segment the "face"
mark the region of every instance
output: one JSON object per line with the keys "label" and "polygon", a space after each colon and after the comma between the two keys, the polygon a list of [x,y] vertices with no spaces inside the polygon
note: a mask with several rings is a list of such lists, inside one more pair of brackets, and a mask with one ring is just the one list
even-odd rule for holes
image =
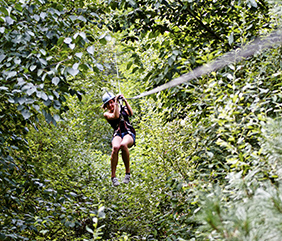
{"label": "face", "polygon": [[108,102],[106,106],[108,110],[109,108],[110,111],[114,110],[114,107],[115,103],[114,99],[112,99],[109,101]]}

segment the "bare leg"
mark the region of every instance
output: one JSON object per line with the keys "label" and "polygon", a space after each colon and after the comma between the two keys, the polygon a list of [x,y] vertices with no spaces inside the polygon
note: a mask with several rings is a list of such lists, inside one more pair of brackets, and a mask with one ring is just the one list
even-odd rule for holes
{"label": "bare leg", "polygon": [[111,176],[112,178],[116,176],[116,169],[118,162],[118,153],[121,146],[122,138],[118,136],[117,136],[113,138],[112,142],[112,146],[111,161]]}
{"label": "bare leg", "polygon": [[122,150],[122,156],[125,167],[125,169],[126,173],[130,173],[130,165],[129,150],[128,148],[132,146],[134,142],[134,141],[131,135],[128,134],[124,136],[120,145],[120,149]]}

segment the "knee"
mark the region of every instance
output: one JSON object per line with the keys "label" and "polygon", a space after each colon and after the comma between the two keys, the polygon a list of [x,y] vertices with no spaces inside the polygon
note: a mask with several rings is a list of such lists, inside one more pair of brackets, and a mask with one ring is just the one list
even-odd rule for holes
{"label": "knee", "polygon": [[120,145],[120,149],[123,151],[128,149],[128,145],[124,143],[123,143]]}
{"label": "knee", "polygon": [[117,154],[120,148],[120,146],[113,146],[112,149],[112,154]]}

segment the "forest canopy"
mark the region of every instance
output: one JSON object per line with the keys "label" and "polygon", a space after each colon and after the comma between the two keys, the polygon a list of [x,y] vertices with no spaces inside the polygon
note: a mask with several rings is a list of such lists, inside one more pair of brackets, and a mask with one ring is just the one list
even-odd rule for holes
{"label": "forest canopy", "polygon": [[[260,36],[265,36],[280,28],[282,9],[280,1],[253,0],[241,1],[237,0],[223,1],[202,0],[174,1],[162,0],[142,1],[128,0],[90,1],[0,0],[0,184],[0,240],[198,240],[280,240],[282,196],[281,185],[281,107],[282,103],[281,74],[281,44],[260,51],[236,63],[230,63],[219,69],[172,88],[133,101],[132,97],[168,82],[231,51],[235,51]],[[131,118],[137,132],[136,146],[130,149],[132,179],[130,183],[116,188],[110,184],[110,156],[112,131],[104,119],[101,98],[105,91],[125,94],[136,114]],[[124,175],[121,160],[118,166],[118,175]]]}

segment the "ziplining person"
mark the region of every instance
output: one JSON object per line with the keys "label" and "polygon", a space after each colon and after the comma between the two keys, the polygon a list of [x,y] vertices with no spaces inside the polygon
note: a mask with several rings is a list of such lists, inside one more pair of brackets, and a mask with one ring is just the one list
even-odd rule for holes
{"label": "ziplining person", "polygon": [[[122,156],[126,170],[126,174],[123,182],[127,184],[130,180],[129,155],[128,149],[135,143],[135,131],[128,121],[128,117],[133,115],[132,110],[126,99],[121,95],[114,96],[112,93],[107,92],[102,98],[104,109],[108,109],[108,112],[104,113],[106,120],[110,123],[114,130],[114,135],[112,141],[111,167],[112,171],[112,181],[115,187],[116,186],[120,185],[115,174],[118,161],[118,153],[121,148],[122,151]],[[167,83],[157,87],[149,91],[146,91],[129,99],[136,99],[159,92],[166,89],[182,84],[188,81],[217,70],[229,64],[236,63],[246,58],[251,56],[260,51],[273,47],[282,43],[282,29],[280,28],[277,30],[272,32],[267,36],[258,38],[254,41],[238,49],[229,52],[217,58],[212,62],[196,68],[188,73],[174,79]],[[119,111],[117,99],[121,97],[127,106]],[[118,72],[118,68],[117,71],[117,76],[119,79]],[[122,113],[124,113],[126,118],[124,118]]]}
{"label": "ziplining person", "polygon": [[[116,175],[116,168],[118,163],[118,159],[119,149],[122,153],[122,157],[125,167],[125,176],[122,183],[128,184],[130,180],[130,167],[129,148],[135,144],[135,138],[136,134],[135,130],[129,121],[129,117],[133,116],[133,111],[130,105],[123,95],[119,94],[115,96],[113,93],[107,92],[102,97],[103,104],[103,108],[108,110],[104,114],[105,118],[114,130],[112,141],[111,164],[111,177],[113,185],[116,186],[120,185],[120,184]],[[126,106],[122,106],[122,102],[124,102]],[[121,101],[120,106],[118,101]]]}

